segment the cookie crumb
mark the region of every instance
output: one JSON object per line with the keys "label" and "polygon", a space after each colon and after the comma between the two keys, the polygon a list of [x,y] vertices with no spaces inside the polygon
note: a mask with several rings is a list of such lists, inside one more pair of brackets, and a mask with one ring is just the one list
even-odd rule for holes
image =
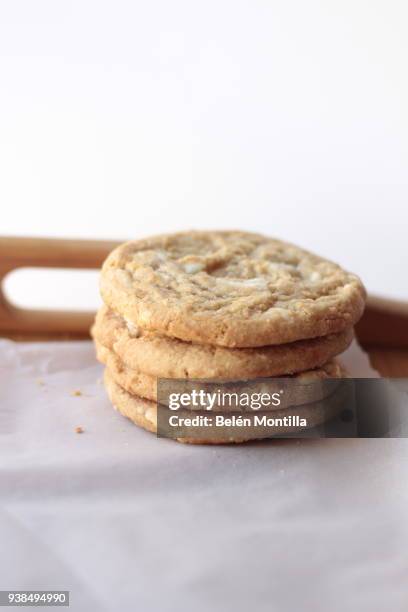
{"label": "cookie crumb", "polygon": [[79,390],[75,390],[70,394],[73,396],[77,397],[82,396],[82,392]]}
{"label": "cookie crumb", "polygon": [[84,429],[80,426],[77,426],[75,429],[75,433],[80,434],[84,433]]}

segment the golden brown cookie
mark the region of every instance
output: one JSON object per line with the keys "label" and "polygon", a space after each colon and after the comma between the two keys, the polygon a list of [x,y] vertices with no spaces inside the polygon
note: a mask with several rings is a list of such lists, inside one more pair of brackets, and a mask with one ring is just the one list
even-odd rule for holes
{"label": "golden brown cookie", "polygon": [[[344,390],[338,393],[334,393],[332,398],[295,408],[274,411],[273,416],[275,420],[290,416],[298,416],[307,421],[307,425],[302,428],[292,425],[263,428],[257,427],[250,427],[243,429],[242,434],[235,433],[231,436],[229,427],[212,429],[207,435],[204,431],[200,431],[200,439],[186,437],[178,438],[179,442],[199,444],[215,444],[238,443],[292,433],[316,426],[332,418],[344,405]],[[157,433],[157,406],[155,402],[130,394],[117,384],[109,371],[105,368],[104,382],[109,397],[115,409],[128,418],[137,425],[153,433]]]}
{"label": "golden brown cookie", "polygon": [[339,266],[293,245],[260,235],[238,231],[222,232],[190,232],[164,235],[126,243],[113,251],[104,263],[101,276],[101,294],[106,304],[137,327],[186,341],[230,347],[250,347],[281,344],[340,332],[353,326],[363,312],[366,292],[358,277],[345,271]]}
{"label": "golden brown cookie", "polygon": [[343,352],[349,345],[353,337],[353,329],[348,329],[339,333],[282,345],[242,349],[235,349],[185,342],[139,329],[132,325],[126,323],[122,317],[103,307],[98,311],[92,333],[97,342],[114,351],[123,362],[131,369],[162,378],[221,378],[236,379],[278,376],[314,369],[325,364],[333,357]]}
{"label": "golden brown cookie", "polygon": [[[345,378],[347,375],[343,367],[333,359],[319,368],[284,377],[278,377],[275,384],[273,378],[266,378],[262,381],[243,381],[229,387],[230,392],[234,392],[252,389],[259,393],[268,392],[272,394],[286,386],[286,405],[299,405],[313,401],[319,401],[332,392],[334,384],[317,384],[329,380]],[[113,380],[130,394],[154,401],[158,400],[158,378],[128,367],[114,352],[95,341],[97,359],[106,366]],[[297,385],[283,385],[284,379],[296,380]],[[206,387],[205,381],[199,381],[198,385],[201,389]],[[185,392],[191,387],[186,381]],[[177,385],[177,388],[181,390],[183,386]]]}

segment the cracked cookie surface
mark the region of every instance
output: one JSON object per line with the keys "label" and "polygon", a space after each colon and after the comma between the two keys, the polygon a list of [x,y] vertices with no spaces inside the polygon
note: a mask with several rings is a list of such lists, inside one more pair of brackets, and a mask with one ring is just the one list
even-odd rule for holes
{"label": "cracked cookie surface", "polygon": [[353,326],[363,312],[366,292],[358,277],[345,271],[338,265],[285,242],[246,232],[210,232],[188,232],[154,237],[126,243],[113,251],[104,263],[101,276],[101,294],[106,304],[134,326],[186,341],[230,347],[253,347],[288,343],[303,339],[337,333]]}

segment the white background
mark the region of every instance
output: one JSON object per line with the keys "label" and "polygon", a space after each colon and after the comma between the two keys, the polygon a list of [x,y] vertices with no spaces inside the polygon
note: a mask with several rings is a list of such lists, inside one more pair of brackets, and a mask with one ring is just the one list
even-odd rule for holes
{"label": "white background", "polygon": [[[12,1],[0,2],[0,170],[1,234],[14,235],[126,238],[186,228],[240,228],[258,230],[296,242],[338,261],[362,276],[370,291],[408,299],[406,276],[408,253],[406,238],[408,190],[407,2],[400,0],[324,0],[171,1]],[[17,300],[33,303],[90,305],[96,301],[96,279],[61,276],[62,282],[46,274],[34,278],[11,277],[8,285]]]}

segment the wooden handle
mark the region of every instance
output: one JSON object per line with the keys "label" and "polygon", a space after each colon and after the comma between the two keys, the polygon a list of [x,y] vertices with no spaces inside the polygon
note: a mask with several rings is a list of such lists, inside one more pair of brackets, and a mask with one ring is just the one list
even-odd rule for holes
{"label": "wooden handle", "polygon": [[390,300],[374,296],[369,296],[366,309],[362,318],[356,326],[356,332],[359,339],[363,345],[370,346],[405,349],[408,348],[408,303],[399,301]]}
{"label": "wooden handle", "polygon": [[120,243],[104,241],[26,238],[0,237],[0,334],[9,336],[54,337],[87,337],[94,317],[94,312],[87,312],[36,310],[19,308],[10,303],[4,292],[4,279],[6,275],[17,268],[26,267],[42,267],[88,269],[99,269],[109,252]]}

